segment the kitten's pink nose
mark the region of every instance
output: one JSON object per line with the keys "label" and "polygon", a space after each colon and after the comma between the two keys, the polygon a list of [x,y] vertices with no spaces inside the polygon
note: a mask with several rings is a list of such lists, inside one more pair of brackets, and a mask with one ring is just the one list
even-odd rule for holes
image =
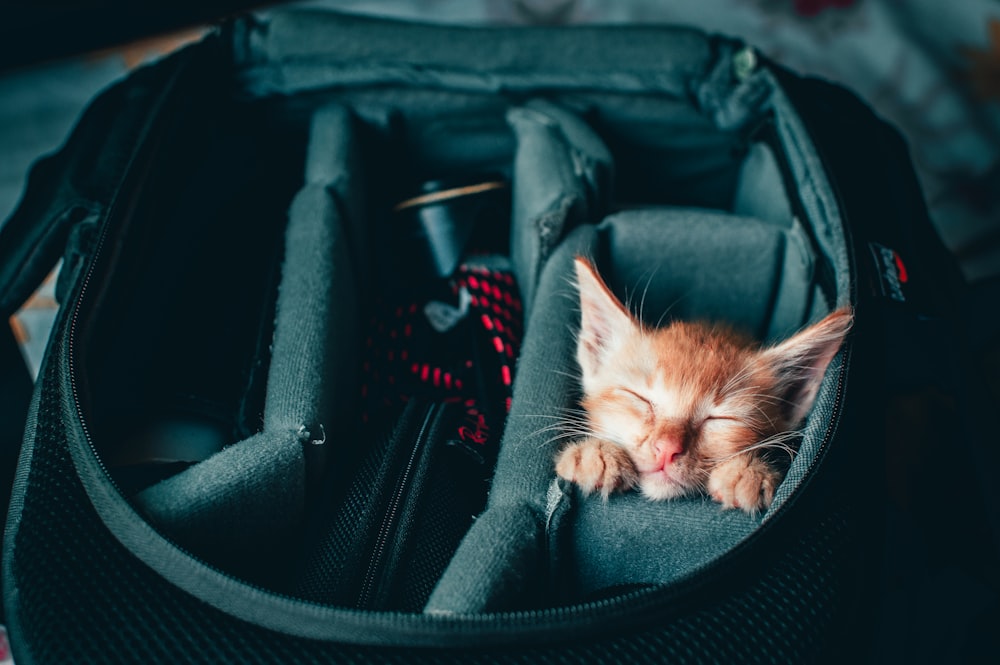
{"label": "kitten's pink nose", "polygon": [[654,445],[654,450],[656,454],[656,458],[660,468],[664,468],[675,463],[685,450],[682,441],[678,438],[661,438]]}

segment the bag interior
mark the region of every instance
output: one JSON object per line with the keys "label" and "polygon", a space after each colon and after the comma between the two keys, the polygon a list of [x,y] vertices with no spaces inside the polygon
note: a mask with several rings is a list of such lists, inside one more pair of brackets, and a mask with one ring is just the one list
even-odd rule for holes
{"label": "bag interior", "polygon": [[[371,442],[360,435],[358,387],[372,299],[396,265],[407,262],[407,244],[395,242],[393,207],[426,181],[497,174],[509,184],[510,212],[503,259],[514,273],[524,306],[524,334],[496,467],[471,526],[430,591],[422,612],[463,614],[552,607],[600,598],[617,590],[668,583],[698,570],[742,541],[774,513],[801,482],[819,443],[833,392],[828,380],[805,427],[799,451],[770,511],[758,516],[724,509],[702,495],[653,503],[632,492],[601,501],[556,480],[553,461],[560,444],[547,426],[579,401],[574,335],[579,316],[570,277],[574,256],[591,257],[618,298],[634,303],[640,293],[645,321],[709,319],[728,322],[764,342],[778,341],[848,301],[847,252],[832,194],[800,125],[766,69],[737,77],[732,62],[742,51],[727,42],[697,49],[663,79],[611,82],[597,68],[533,83],[520,69],[457,69],[438,49],[404,71],[387,64],[351,67],[320,53],[287,55],[288,48],[311,49],[306,27],[278,43],[279,27],[251,36],[242,77],[234,87],[204,80],[198,103],[175,115],[160,142],[115,248],[114,275],[103,288],[98,312],[87,326],[88,419],[97,450],[122,492],[157,530],[203,561],[255,586],[302,597],[297,571],[309,557],[310,529],[330,482],[346,483]],[[347,63],[369,36],[359,33],[337,53]]]}

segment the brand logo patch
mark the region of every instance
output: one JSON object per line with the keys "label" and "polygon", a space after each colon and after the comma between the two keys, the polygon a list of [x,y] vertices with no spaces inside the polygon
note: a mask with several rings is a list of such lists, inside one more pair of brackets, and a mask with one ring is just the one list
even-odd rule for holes
{"label": "brand logo patch", "polygon": [[904,286],[909,280],[908,272],[899,254],[893,250],[877,243],[869,243],[872,256],[878,277],[876,291],[883,296],[899,302],[906,302],[906,297],[904,291]]}

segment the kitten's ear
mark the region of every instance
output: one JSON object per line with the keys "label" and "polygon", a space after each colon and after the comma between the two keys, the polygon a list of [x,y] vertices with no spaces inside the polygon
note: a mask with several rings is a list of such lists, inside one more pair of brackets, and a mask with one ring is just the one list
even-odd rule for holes
{"label": "kitten's ear", "polygon": [[610,351],[618,346],[625,337],[635,332],[636,326],[628,312],[610,290],[589,261],[583,258],[576,257],[575,264],[580,303],[581,321],[578,343],[578,359],[586,378],[598,370]]}
{"label": "kitten's ear", "polygon": [[853,322],[852,310],[846,307],[834,311],[823,319],[775,346],[760,351],[760,359],[771,368],[778,381],[777,394],[782,399],[789,428],[797,425],[811,409],[826,369],[843,342]]}

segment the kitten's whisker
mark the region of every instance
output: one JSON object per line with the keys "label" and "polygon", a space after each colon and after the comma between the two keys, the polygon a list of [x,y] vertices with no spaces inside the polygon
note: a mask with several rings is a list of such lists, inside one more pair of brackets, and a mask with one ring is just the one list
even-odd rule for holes
{"label": "kitten's whisker", "polygon": [[523,418],[537,418],[554,419],[563,420],[567,417],[563,414],[512,414],[511,418],[512,417]]}
{"label": "kitten's whisker", "polygon": [[566,441],[574,442],[583,440],[589,438],[594,438],[588,433],[572,432],[568,432],[548,438],[541,442],[540,441],[539,447],[548,447],[552,444],[557,442]]}
{"label": "kitten's whisker", "polygon": [[[726,382],[720,391],[722,394],[727,396],[734,391],[735,387],[741,383],[753,373],[755,368],[751,365],[746,365]],[[756,389],[758,386],[749,386],[745,389]]]}
{"label": "kitten's whisker", "polygon": [[522,418],[527,418],[531,417],[540,419],[544,421],[551,421],[543,425],[543,429],[572,428],[590,428],[590,423],[584,414],[575,415],[567,414],[554,415],[550,414],[538,414],[534,416],[522,416]]}
{"label": "kitten's whisker", "polygon": [[584,423],[580,423],[564,424],[560,423],[551,425],[533,431],[529,436],[535,436],[549,432],[557,432],[573,434],[590,434],[590,428]]}
{"label": "kitten's whisker", "polygon": [[786,442],[798,439],[801,434],[797,431],[786,431],[774,435],[746,448],[743,452],[747,452],[764,449],[775,449],[784,451],[791,460],[797,452],[797,448]]}
{"label": "kitten's whisker", "polygon": [[554,418],[578,416],[587,417],[588,414],[586,410],[581,407],[575,406],[562,406],[557,408],[559,412],[558,414],[550,413],[522,414],[512,414],[512,416],[523,417],[521,418],[533,417]]}
{"label": "kitten's whisker", "polygon": [[649,289],[654,278],[659,269],[659,265],[651,270],[647,279],[641,295],[638,310],[638,317],[640,321],[645,321],[645,304]]}
{"label": "kitten's whisker", "polygon": [[725,456],[711,458],[708,460],[717,465],[754,451],[764,449],[776,449],[785,452],[791,461],[798,452],[795,447],[784,442],[784,440],[793,438],[799,432],[788,432],[779,434],[747,447],[741,450]]}
{"label": "kitten's whisker", "polygon": [[746,391],[751,390],[756,388],[756,386],[753,386],[731,393],[735,396],[755,398],[759,400],[776,404],[781,403],[787,404],[789,400],[767,393],[747,393]]}
{"label": "kitten's whisker", "polygon": [[565,406],[559,407],[562,412],[569,413],[574,413],[578,414],[587,415],[588,411],[581,406],[577,406]]}
{"label": "kitten's whisker", "polygon": [[586,436],[582,436],[578,433],[568,433],[566,434],[558,435],[547,439],[541,443],[541,447],[547,447],[551,444],[557,442],[567,440],[581,440],[589,437]]}
{"label": "kitten's whisker", "polygon": [[533,431],[528,435],[533,437],[550,432],[564,432],[569,430],[561,424],[547,426]]}
{"label": "kitten's whisker", "polygon": [[660,316],[657,322],[656,326],[657,328],[662,327],[663,321],[674,308],[677,305],[691,294],[682,294],[669,305]]}
{"label": "kitten's whisker", "polygon": [[763,409],[759,404],[753,404],[755,410],[766,420],[769,427],[773,427],[774,425],[773,421],[771,418]]}
{"label": "kitten's whisker", "polygon": [[711,475],[711,469],[705,466],[703,462],[708,461],[715,461],[710,458],[704,458],[703,460],[699,460],[699,463],[694,465],[693,469],[693,473],[706,479]]}

